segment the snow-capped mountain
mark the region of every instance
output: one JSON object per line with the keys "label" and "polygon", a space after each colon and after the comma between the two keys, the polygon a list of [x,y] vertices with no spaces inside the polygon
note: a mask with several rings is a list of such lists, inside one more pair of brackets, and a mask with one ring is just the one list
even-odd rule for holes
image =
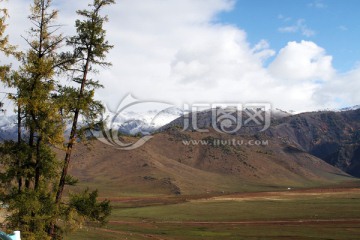
{"label": "snow-capped mountain", "polygon": [[17,117],[16,115],[8,116],[2,115],[4,116],[0,116],[0,141],[7,140],[15,140],[17,137],[17,124],[16,126],[17,121]]}
{"label": "snow-capped mountain", "polygon": [[[179,117],[183,114],[182,110],[177,108],[169,108],[162,111],[153,110],[144,112],[136,112],[132,111],[126,112],[122,112],[118,114],[113,114],[108,111],[105,115],[105,121],[108,128],[115,129],[119,129],[117,130],[124,134],[134,135],[138,134],[147,135],[155,131],[159,128],[169,123]],[[9,140],[16,140],[17,136],[17,118],[16,114],[11,116],[0,116],[0,141]],[[65,136],[69,134],[71,127],[69,123],[66,129]],[[80,125],[84,125],[83,121]]]}
{"label": "snow-capped mountain", "polygon": [[152,110],[144,112],[136,112],[132,111],[128,112],[123,112],[115,114],[108,113],[105,118],[107,127],[113,129],[118,129],[121,133],[125,134],[134,135],[138,134],[147,135],[155,131],[161,127],[169,123],[179,117],[183,115],[183,111],[178,108],[170,108],[160,111],[156,110]]}
{"label": "snow-capped mountain", "polygon": [[[144,135],[148,135],[169,123],[182,116],[184,113],[182,109],[174,107],[170,107],[163,110],[152,110],[140,112],[128,111],[118,113],[114,113],[107,110],[103,117],[105,124],[108,129],[116,130],[123,134],[131,135],[135,135],[139,134]],[[17,136],[17,118],[14,114],[13,116],[0,116],[0,141],[7,140],[16,140]],[[272,115],[279,118],[291,115],[291,113],[278,109],[272,110]],[[65,131],[65,136],[70,135],[71,124],[69,123]],[[86,121],[82,121],[79,125],[80,126],[84,125]]]}
{"label": "snow-capped mountain", "polygon": [[[104,120],[108,129],[118,130],[120,132],[124,134],[133,135],[139,134],[144,135],[148,135],[178,118],[184,114],[183,110],[175,107],[171,107],[164,110],[151,110],[142,112],[128,111],[118,113],[114,113],[107,111],[104,115]],[[9,140],[17,140],[17,116],[15,115],[10,116],[0,115],[0,141]],[[276,119],[290,116],[294,114],[292,111],[284,111],[278,108],[271,110],[272,118]],[[336,111],[347,111],[360,109],[360,104],[355,106],[340,109]],[[66,127],[65,135],[69,134],[71,127],[69,123],[67,129]],[[79,124],[84,125],[86,121],[84,121]]]}
{"label": "snow-capped mountain", "polygon": [[281,109],[277,108],[273,109],[271,111],[271,116],[274,118],[281,118],[290,116],[294,115],[294,112],[292,111],[285,111]]}
{"label": "snow-capped mountain", "polygon": [[342,108],[338,111],[345,111],[356,110],[360,109],[360,105],[355,105],[355,106]]}

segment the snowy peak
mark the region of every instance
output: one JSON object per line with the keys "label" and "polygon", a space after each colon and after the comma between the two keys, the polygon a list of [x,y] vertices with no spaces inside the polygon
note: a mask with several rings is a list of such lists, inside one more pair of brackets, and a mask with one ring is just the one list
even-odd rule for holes
{"label": "snowy peak", "polygon": [[[105,118],[107,127],[114,129],[118,129],[121,133],[125,134],[134,135],[138,134],[147,135],[155,131],[159,128],[169,123],[179,117],[183,115],[183,111],[178,108],[169,108],[161,111],[155,110],[151,110],[143,112],[133,112],[135,111],[122,112],[118,114],[115,114],[108,112],[105,114]],[[16,140],[17,134],[17,118],[16,114],[11,116],[0,116],[0,141],[9,140]],[[68,125],[64,135],[68,134],[69,130],[71,127],[68,123]],[[82,123],[79,125],[83,125]]]}
{"label": "snowy peak", "polygon": [[106,115],[106,123],[107,127],[114,129],[114,128],[119,129],[120,132],[124,134],[134,135],[138,134],[147,135],[155,131],[159,128],[167,124],[183,115],[183,110],[176,108],[170,108],[160,111],[156,110],[152,110],[144,112],[136,112],[132,111],[126,112],[122,112],[117,114],[113,114],[109,112]]}
{"label": "snowy peak", "polygon": [[339,111],[347,111],[356,110],[360,109],[360,105],[354,105],[356,106],[348,107],[347,107],[339,109]]}
{"label": "snowy peak", "polygon": [[0,116],[0,141],[7,140],[15,140],[17,137],[17,117],[16,115],[8,116],[2,115],[4,116]]}

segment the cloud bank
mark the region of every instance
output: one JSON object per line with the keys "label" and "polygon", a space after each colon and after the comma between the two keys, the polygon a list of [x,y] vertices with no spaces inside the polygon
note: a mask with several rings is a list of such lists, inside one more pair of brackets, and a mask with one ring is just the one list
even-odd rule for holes
{"label": "cloud bank", "polygon": [[[340,75],[332,65],[332,56],[328,55],[325,50],[312,41],[290,42],[278,52],[273,51],[268,42],[263,40],[253,46],[249,43],[245,30],[219,22],[217,18],[219,13],[232,10],[235,1],[225,0],[147,0],[146,4],[139,0],[118,0],[117,4],[106,10],[110,20],[106,27],[109,41],[115,46],[107,58],[114,65],[108,69],[101,69],[97,77],[106,87],[98,92],[97,97],[114,109],[122,98],[130,92],[139,99],[156,100],[170,102],[180,105],[184,103],[213,102],[271,102],[274,107],[288,110],[305,111],[359,104],[360,96],[357,92],[360,87],[360,67]],[[25,17],[30,0],[11,0],[9,4],[11,18],[8,32],[12,41],[24,48],[25,44],[20,36],[29,26]],[[88,1],[83,0],[73,1],[53,1],[60,10],[59,19],[63,20],[63,32],[70,35],[74,33],[73,23],[76,18],[75,10],[86,7]],[[294,26],[306,36],[307,32],[303,21]]]}

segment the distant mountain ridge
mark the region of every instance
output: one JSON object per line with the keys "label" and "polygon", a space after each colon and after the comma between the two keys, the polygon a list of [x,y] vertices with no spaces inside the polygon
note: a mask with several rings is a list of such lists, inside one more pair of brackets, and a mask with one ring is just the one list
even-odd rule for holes
{"label": "distant mountain ridge", "polygon": [[[263,132],[259,132],[260,128],[256,126],[241,128],[235,135],[252,136],[256,138],[260,136],[266,136],[272,139],[284,139],[300,150],[316,156],[330,164],[337,167],[353,176],[360,177],[360,105],[348,108],[337,111],[323,111],[303,113],[294,115],[290,113],[280,110],[276,110],[272,112],[270,128]],[[183,127],[184,121],[183,112],[179,109],[171,109],[162,113],[149,111],[144,113],[129,112],[116,116],[111,124],[124,134],[133,135],[139,134],[144,135],[150,134],[155,131],[162,132],[172,127],[177,126]],[[16,116],[0,116],[0,140],[15,140],[17,135]],[[211,111],[197,112],[197,127],[202,128],[211,128]]]}
{"label": "distant mountain ridge", "polygon": [[354,105],[356,106],[341,108],[340,111],[345,111],[356,110],[360,109],[360,105]]}
{"label": "distant mountain ridge", "polygon": [[2,115],[4,116],[0,116],[0,141],[9,140],[15,140],[17,137],[17,116],[13,115],[12,116],[8,116]]}
{"label": "distant mountain ridge", "polygon": [[[354,110],[328,111],[309,112],[293,115],[290,114],[286,115],[272,114],[270,127],[265,132],[259,132],[262,128],[255,125],[242,127],[235,135],[251,136],[255,137],[266,136],[273,139],[281,138],[292,144],[302,151],[307,152],[348,173],[356,177],[360,177],[360,108],[353,107]],[[212,114],[209,112],[202,112],[197,114],[197,128],[201,129],[208,128],[212,128]],[[162,128],[164,130],[176,126],[183,127],[184,117],[180,117]],[[191,125],[188,130],[194,129]],[[190,116],[190,124],[193,118]]]}
{"label": "distant mountain ridge", "polygon": [[360,108],[355,110],[351,110],[335,112],[319,112],[305,113],[281,119],[273,123],[270,129],[266,132],[269,136],[278,137],[285,137],[290,141],[296,144],[305,151],[324,160],[332,165],[337,167],[354,176],[360,177]]}
{"label": "distant mountain ridge", "polygon": [[[144,112],[135,112],[131,111],[127,112],[123,112],[115,116],[108,113],[105,114],[105,117],[109,117],[106,122],[109,128],[114,128],[118,129],[121,133],[129,135],[134,135],[138,134],[147,135],[155,131],[159,128],[179,117],[183,114],[182,110],[177,108],[170,108],[162,111],[152,110]],[[0,141],[9,140],[17,140],[17,115],[8,116],[2,115],[4,116],[0,116]],[[70,131],[71,127],[69,123],[65,131],[65,136]],[[84,123],[80,123],[81,126]]]}

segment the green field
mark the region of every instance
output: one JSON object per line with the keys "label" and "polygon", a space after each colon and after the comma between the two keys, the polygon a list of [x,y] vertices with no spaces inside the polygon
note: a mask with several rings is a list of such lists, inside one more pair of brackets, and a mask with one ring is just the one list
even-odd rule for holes
{"label": "green field", "polygon": [[68,240],[93,239],[174,239],[178,240],[193,239],[278,239],[325,239],[332,240],[345,239],[354,240],[360,238],[360,189],[352,189],[337,191],[328,189],[319,191],[308,191],[251,194],[247,195],[243,194],[194,199],[181,197],[177,198],[140,198],[113,202],[113,212],[109,224],[102,228],[88,228],[67,236]]}

